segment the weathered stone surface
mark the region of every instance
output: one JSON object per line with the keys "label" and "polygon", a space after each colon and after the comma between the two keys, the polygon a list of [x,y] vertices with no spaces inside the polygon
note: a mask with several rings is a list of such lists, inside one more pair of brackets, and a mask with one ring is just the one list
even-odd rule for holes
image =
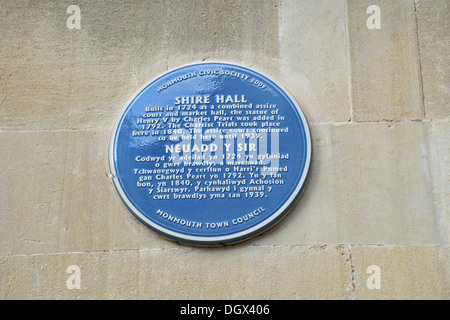
{"label": "weathered stone surface", "polygon": [[42,131],[40,132],[8,132],[0,133],[0,145],[11,152],[2,153],[0,165],[0,189],[0,216],[2,221],[0,236],[0,254],[22,254],[33,253],[90,251],[139,247],[141,232],[145,232],[145,244],[164,241],[150,232],[131,216],[116,194],[108,173],[107,154],[110,131]]}
{"label": "weathered stone surface", "polygon": [[[351,271],[347,247],[262,247],[242,246],[217,249],[196,249],[189,248],[140,250],[105,252],[12,256],[0,258],[0,298],[17,299],[256,299],[338,299],[351,298]],[[80,267],[80,290],[68,290],[66,283],[70,275],[65,272],[71,264]]]}
{"label": "weathered stone surface", "polygon": [[[172,0],[170,1],[140,1],[137,6],[139,23],[137,27],[139,83],[145,83],[160,73],[184,64],[206,61],[225,61],[239,63],[265,71],[272,74],[279,69],[276,60],[279,54],[278,9],[278,0],[259,1],[255,0],[247,1],[231,0],[233,1],[217,0],[213,1],[199,0],[184,2]],[[155,65],[159,72],[155,74]]]}
{"label": "weathered stone surface", "polygon": [[361,1],[347,1],[348,11],[348,24],[351,70],[351,84],[354,121],[405,120],[423,119],[424,115],[421,89],[419,57],[416,30],[416,21],[413,1],[406,0],[396,1],[377,1],[376,5],[380,7],[381,29],[368,29],[366,20],[372,15],[367,12],[367,8],[375,3],[369,0]]}
{"label": "weathered stone surface", "polygon": [[[184,250],[176,254],[178,263],[174,265],[170,273],[171,277],[167,277],[167,266],[171,264],[174,255],[164,251],[141,251],[142,266],[148,270],[152,270],[151,275],[162,281],[147,281],[148,285],[143,282],[145,289],[140,291],[141,298],[156,297],[166,299],[277,299],[341,299],[348,296],[350,280],[348,254],[346,248],[338,247],[261,247],[244,246],[226,248],[215,250]],[[180,286],[176,292],[169,289],[174,281],[186,284]]]}
{"label": "weathered stone surface", "polygon": [[[382,299],[386,300],[395,299],[437,299],[448,300],[450,297],[450,251],[448,246],[356,246],[351,248],[352,263],[354,271],[355,287],[355,299]],[[380,273],[380,289],[374,288],[370,285],[375,283],[373,278],[368,278],[375,275],[374,270],[367,272],[368,267],[373,265],[378,266]],[[369,287],[366,285],[369,280]]]}
{"label": "weathered stone surface", "polygon": [[448,1],[432,0],[421,0],[417,2],[417,11],[418,29],[422,74],[426,117],[429,119],[448,119],[450,116],[450,104],[449,100],[450,94],[450,64],[448,54],[450,50],[450,31],[448,15],[450,10]]}
{"label": "weathered stone surface", "polygon": [[[186,248],[130,250],[118,251],[9,256],[0,258],[0,299],[268,299],[446,299],[450,297],[449,246],[358,246],[317,246],[261,247],[246,246],[211,249]],[[68,279],[74,274],[67,271],[69,266],[79,266],[80,289],[69,289],[67,283],[73,283]],[[380,289],[370,288],[367,283],[373,283],[374,271],[367,272],[369,266],[378,266],[380,273]]]}
{"label": "weathered stone surface", "polygon": [[310,181],[302,197],[284,221],[263,237],[255,239],[257,244],[334,243],[377,244],[447,244],[448,240],[442,217],[442,198],[437,160],[435,156],[435,145],[430,123],[414,122],[393,123],[375,123],[332,125],[313,125],[312,130],[314,154]]}
{"label": "weathered stone surface", "polygon": [[[99,252],[33,255],[11,256],[0,258],[0,284],[2,289],[0,295],[1,299],[114,299],[136,299],[138,295],[137,283],[139,282],[138,261],[138,251],[116,251],[114,252]],[[80,289],[72,287],[76,282],[69,278],[75,275],[74,270],[67,269],[71,266],[77,266],[79,270]]]}
{"label": "weathered stone surface", "polygon": [[9,31],[1,33],[0,44],[2,48],[0,55],[0,70],[1,88],[4,94],[0,107],[1,112],[0,129],[7,130],[69,129],[86,128],[111,128],[115,118],[114,106],[124,106],[136,88],[136,63],[134,8],[132,4],[120,2],[97,4],[87,1],[79,3],[81,10],[81,30],[69,30],[66,25],[68,4],[63,2],[46,1],[34,2],[20,0],[6,5],[2,5],[0,28]]}
{"label": "weathered stone surface", "polygon": [[450,242],[450,172],[450,144],[449,140],[450,134],[450,121],[435,121],[433,124],[433,130],[436,141],[437,149],[437,156],[436,156],[439,160],[439,167],[441,175],[441,186],[443,197],[443,211],[442,218],[440,223],[447,228],[447,235]]}
{"label": "weathered stone surface", "polygon": [[349,90],[349,76],[346,29],[345,2],[340,0],[331,2],[323,1],[282,1],[280,16],[280,54],[281,78],[284,86],[294,96],[301,106],[310,122],[348,121],[350,117]]}
{"label": "weathered stone surface", "polygon": [[[450,169],[448,83],[448,4],[439,0],[361,1],[198,0],[188,1],[78,1],[82,17],[80,31],[66,28],[68,2],[18,0],[0,3],[0,219],[0,299],[434,299],[450,299],[449,262]],[[314,147],[313,165],[309,185],[289,216],[273,229],[243,244],[222,248],[192,248],[164,240],[135,219],[123,205],[112,184],[107,161],[110,133],[119,113],[138,88],[165,71],[187,63],[218,60],[246,65],[273,77],[297,99],[311,124]],[[366,28],[368,6],[374,4],[381,8],[381,31]],[[381,269],[381,290],[368,290],[366,269],[373,264]],[[81,289],[67,289],[67,266],[78,265],[81,271]]]}
{"label": "weathered stone surface", "polygon": [[0,44],[3,49],[0,55],[0,83],[1,89],[0,130],[17,130],[111,128],[117,116],[127,102],[140,87],[161,73],[184,64],[206,60],[224,60],[242,63],[271,73],[279,67],[271,61],[278,56],[278,1],[168,1],[139,1],[96,3],[82,0],[78,5],[81,10],[81,29],[69,30],[66,25],[68,4],[51,1],[32,2],[20,0],[2,7],[0,29],[9,31],[1,33]]}
{"label": "weathered stone surface", "polygon": [[[448,242],[442,214],[441,193],[437,159],[428,155],[435,146],[429,135],[430,124],[412,122],[408,123],[341,125],[313,125],[314,159],[310,181],[301,199],[284,221],[266,234],[251,241],[258,244],[279,244],[283,245],[337,243],[399,244],[439,244]],[[108,176],[107,152],[109,131],[10,132],[0,134],[0,141],[5,148],[16,151],[3,154],[0,169],[2,184],[0,213],[2,218],[1,248],[3,254],[87,251],[98,250],[151,248],[155,246],[174,246],[140,224],[126,209],[117,195]],[[438,134],[441,138],[440,148],[446,148],[444,132]]]}

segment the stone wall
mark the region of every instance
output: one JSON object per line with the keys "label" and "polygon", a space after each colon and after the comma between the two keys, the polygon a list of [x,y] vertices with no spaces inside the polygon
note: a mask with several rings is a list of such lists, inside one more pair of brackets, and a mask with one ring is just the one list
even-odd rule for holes
{"label": "stone wall", "polygon": [[[449,3],[445,0],[212,0],[54,1],[0,0],[0,299],[450,299],[449,231],[448,222],[450,200]],[[202,61],[222,61],[240,64],[267,74],[286,88],[300,104],[311,126],[314,152],[310,183],[297,205],[279,225],[258,237],[241,244],[217,248],[196,248],[169,242],[143,226],[127,210],[116,193],[110,177],[107,158],[111,129],[125,104],[147,81],[177,66]],[[78,5],[81,11],[81,29],[68,29],[69,5]],[[369,5],[380,7],[381,29],[368,29]],[[78,266],[80,288],[68,286],[72,272],[70,266]],[[379,272],[372,272],[369,266],[378,266]]]}

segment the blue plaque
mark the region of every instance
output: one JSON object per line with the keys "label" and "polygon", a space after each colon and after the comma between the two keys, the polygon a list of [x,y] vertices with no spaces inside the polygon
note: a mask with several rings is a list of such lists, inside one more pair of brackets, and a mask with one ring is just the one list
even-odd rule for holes
{"label": "blue plaque", "polygon": [[150,82],[131,99],[121,114],[113,130],[110,145],[109,162],[114,184],[122,200],[134,216],[147,226],[164,236],[180,242],[201,245],[214,245],[234,243],[253,237],[272,226],[285,216],[302,193],[308,178],[312,155],[311,136],[305,116],[298,105],[288,93],[268,77],[245,67],[223,63],[203,63],[189,65],[170,71]]}

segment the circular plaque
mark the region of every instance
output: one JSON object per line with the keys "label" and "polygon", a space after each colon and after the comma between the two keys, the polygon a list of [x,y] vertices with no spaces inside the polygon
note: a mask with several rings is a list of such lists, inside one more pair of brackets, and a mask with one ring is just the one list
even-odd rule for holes
{"label": "circular plaque", "polygon": [[245,67],[222,63],[202,63],[185,66],[171,71],[150,82],[131,99],[119,117],[111,136],[109,162],[114,184],[122,200],[134,216],[147,226],[162,235],[180,242],[201,245],[215,245],[239,242],[256,235],[272,226],[287,214],[304,189],[309,174],[312,152],[310,131],[305,117],[299,106],[289,94],[268,77]]}

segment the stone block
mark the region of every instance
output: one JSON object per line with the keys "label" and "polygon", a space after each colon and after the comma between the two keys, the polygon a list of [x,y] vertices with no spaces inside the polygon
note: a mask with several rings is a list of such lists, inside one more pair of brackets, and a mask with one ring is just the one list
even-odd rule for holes
{"label": "stone block", "polygon": [[366,22],[373,13],[367,13],[367,8],[375,3],[370,0],[362,1],[347,1],[351,73],[351,83],[353,115],[355,121],[411,120],[423,119],[424,115],[420,75],[420,68],[418,44],[416,30],[416,22],[414,2],[408,0],[394,1],[377,1],[376,5],[380,8],[381,29],[369,29]]}
{"label": "stone block", "polygon": [[[0,258],[0,298],[5,299],[197,299],[337,299],[351,298],[352,291],[351,280],[351,271],[347,247],[322,246],[310,247],[263,247],[242,246],[217,249],[204,249],[183,247],[164,250],[159,249],[36,255],[9,256]],[[67,281],[72,274],[67,274],[67,268],[72,265],[79,266],[80,289],[68,289]]]}
{"label": "stone block", "polygon": [[[64,300],[81,300],[104,299],[108,300],[125,299],[137,299],[138,295],[138,251],[131,251],[76,253],[10,256],[0,258],[0,283],[1,287],[0,294],[0,299],[29,300]],[[76,266],[78,270],[68,268]]]}
{"label": "stone block", "polygon": [[448,54],[450,50],[450,38],[449,40],[450,29],[448,19],[449,5],[447,1],[435,0],[429,0],[423,1],[417,1],[417,16],[419,43],[422,74],[426,117],[429,119],[448,119],[450,116],[450,104],[449,100],[450,94],[450,82],[449,78],[450,70],[450,60]]}
{"label": "stone block", "polygon": [[[356,246],[351,248],[352,262],[354,271],[355,291],[355,298],[361,300],[372,300],[376,299],[385,300],[448,300],[450,296],[450,251],[448,246]],[[367,269],[371,266],[378,266],[378,271]],[[379,289],[375,286],[379,280]],[[379,273],[379,279],[376,278]]]}
{"label": "stone block", "polygon": [[450,145],[449,141],[450,133],[450,121],[433,121],[433,130],[436,141],[437,151],[438,165],[440,170],[441,186],[442,192],[443,212],[440,224],[447,228],[447,235],[450,242],[450,231],[449,227],[450,219]]}
{"label": "stone block", "polygon": [[278,1],[191,1],[187,2],[173,1],[114,1],[102,4],[85,1],[78,2],[81,12],[81,28],[71,30],[65,25],[68,18],[67,8],[71,3],[56,3],[52,1],[31,2],[20,0],[2,8],[0,27],[6,31],[0,40],[3,49],[0,54],[1,104],[0,129],[9,130],[95,129],[112,127],[118,114],[139,88],[161,73],[184,64],[212,60],[223,60],[240,63],[272,73],[279,68],[275,62],[278,55]]}
{"label": "stone block", "polygon": [[116,193],[111,181],[107,162],[109,135],[110,131],[43,131],[39,132],[0,132],[0,145],[9,152],[1,153],[0,170],[1,189],[0,202],[0,215],[2,222],[0,236],[0,254],[16,254],[70,252],[139,248],[141,231],[144,237],[143,243],[147,245],[155,241],[165,243],[162,239],[142,226],[127,210]]}
{"label": "stone block", "polygon": [[280,77],[282,84],[295,98],[301,106],[310,122],[350,121],[349,88],[349,76],[346,29],[345,1],[321,1],[282,1],[280,16]]}
{"label": "stone block", "polygon": [[242,1],[234,0],[230,1],[218,0],[211,1],[199,0],[184,2],[173,0],[169,1],[143,1],[138,4],[138,12],[137,19],[139,23],[137,31],[140,77],[140,81],[146,82],[152,78],[148,75],[154,75],[153,66],[157,57],[164,61],[166,69],[171,69],[187,63],[222,60],[239,63],[250,66],[258,66],[268,70],[277,70],[277,64],[272,61],[278,57],[279,34],[278,29],[278,1],[273,0],[263,1]]}
{"label": "stone block", "polygon": [[294,208],[283,221],[267,234],[254,240],[258,244],[350,243],[355,244],[402,244],[417,245],[448,244],[447,232],[442,220],[442,197],[436,151],[436,145],[429,123],[415,122],[393,123],[376,123],[329,125],[312,125],[313,147],[313,161],[309,183],[304,193]]}
{"label": "stone block", "polygon": [[[69,17],[66,10],[71,3],[47,1],[33,2],[20,0],[2,7],[2,15],[0,21],[0,28],[4,31],[1,38],[0,69],[1,88],[4,93],[1,103],[1,110],[0,130],[37,130],[99,128],[111,128],[116,116],[136,89],[136,63],[134,7],[131,3],[111,2],[99,5],[85,0],[78,4],[81,10],[81,29],[67,29],[66,22]],[[115,113],[115,106],[119,106],[119,110]]]}

